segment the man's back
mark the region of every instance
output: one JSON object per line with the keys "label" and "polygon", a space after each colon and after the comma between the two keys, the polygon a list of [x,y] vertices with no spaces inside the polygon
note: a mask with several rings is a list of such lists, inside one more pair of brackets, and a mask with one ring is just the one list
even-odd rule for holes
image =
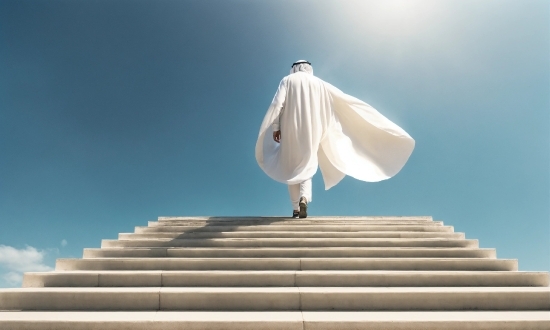
{"label": "man's back", "polygon": [[310,74],[302,72],[297,72],[284,78],[286,81],[286,96],[282,111],[280,122],[280,128],[283,136],[282,140],[281,149],[284,150],[290,148],[296,152],[295,156],[303,156],[309,152],[313,152],[316,156],[316,150],[308,150],[312,147],[318,147],[322,134],[330,122],[331,116],[331,110],[330,97],[325,88],[322,80]]}

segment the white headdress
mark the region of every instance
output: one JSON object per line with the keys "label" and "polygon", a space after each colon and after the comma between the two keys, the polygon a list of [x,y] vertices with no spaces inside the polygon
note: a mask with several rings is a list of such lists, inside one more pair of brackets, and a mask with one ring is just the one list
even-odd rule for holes
{"label": "white headdress", "polygon": [[313,74],[313,69],[310,62],[309,62],[305,60],[300,60],[294,63],[293,63],[292,67],[290,71],[290,74],[298,72],[305,72],[311,74]]}

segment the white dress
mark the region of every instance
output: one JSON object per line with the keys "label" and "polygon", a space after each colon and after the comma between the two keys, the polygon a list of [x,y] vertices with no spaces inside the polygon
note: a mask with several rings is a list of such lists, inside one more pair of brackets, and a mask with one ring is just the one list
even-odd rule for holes
{"label": "white dress", "polygon": [[[255,149],[256,159],[259,165],[269,177],[277,181],[288,184],[300,183],[312,177],[319,167],[322,173],[326,189],[333,187],[347,175],[362,181],[375,182],[390,178],[398,173],[407,161],[414,148],[415,142],[404,130],[389,120],[368,104],[345,93],[307,72],[299,71],[283,78],[262,123]],[[274,142],[271,127],[276,122],[280,121],[281,139],[280,143]]]}

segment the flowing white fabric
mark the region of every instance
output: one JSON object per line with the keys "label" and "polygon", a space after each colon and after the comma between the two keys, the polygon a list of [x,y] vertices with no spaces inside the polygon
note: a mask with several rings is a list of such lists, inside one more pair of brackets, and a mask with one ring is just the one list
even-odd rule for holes
{"label": "flowing white fabric", "polygon": [[[404,130],[389,120],[368,104],[344,93],[335,87],[314,76],[310,64],[301,63],[292,67],[291,74],[283,78],[262,123],[255,149],[256,159],[259,165],[269,177],[277,181],[291,185],[299,183],[311,178],[320,167],[322,173],[326,190],[330,189],[348,175],[362,181],[375,182],[387,179],[397,174],[405,164],[413,151],[415,142]],[[280,143],[276,143],[273,139],[271,126],[278,128],[276,121],[280,121],[281,139]]]}

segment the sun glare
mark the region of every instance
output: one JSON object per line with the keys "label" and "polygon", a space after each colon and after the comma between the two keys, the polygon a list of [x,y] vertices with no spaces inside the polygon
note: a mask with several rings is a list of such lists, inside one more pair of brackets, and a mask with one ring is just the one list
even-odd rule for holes
{"label": "sun glare", "polygon": [[352,17],[357,27],[366,28],[369,32],[388,36],[409,35],[417,33],[423,29],[428,28],[430,23],[436,14],[441,8],[441,2],[430,0],[386,0],[382,1],[363,1],[345,2],[343,9]]}

